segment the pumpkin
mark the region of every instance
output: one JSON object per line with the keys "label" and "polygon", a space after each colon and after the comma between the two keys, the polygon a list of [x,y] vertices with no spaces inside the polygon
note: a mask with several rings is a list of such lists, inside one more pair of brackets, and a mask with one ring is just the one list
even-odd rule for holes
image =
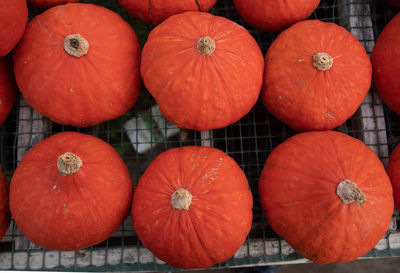
{"label": "pumpkin", "polygon": [[41,8],[47,9],[58,5],[70,3],[77,2],[80,0],[28,0],[28,3],[34,6]]}
{"label": "pumpkin", "polygon": [[16,94],[15,85],[12,75],[11,68],[11,63],[5,56],[0,59],[0,125],[3,124],[10,112],[14,103]]}
{"label": "pumpkin", "polygon": [[396,8],[400,8],[400,1],[398,0],[384,0],[387,4],[391,6]]}
{"label": "pumpkin", "polygon": [[262,77],[264,65],[262,53],[253,37],[242,27],[228,19],[201,12],[188,12],[172,16],[151,31],[142,53],[141,72],[145,86],[157,102],[163,115],[178,127],[200,131],[225,127],[230,124],[235,122],[248,113],[257,101],[262,85]]}
{"label": "pumpkin", "polygon": [[259,190],[261,203],[266,215],[269,224],[279,234],[300,254],[316,263],[347,262],[353,260],[365,254],[373,248],[384,235],[389,226],[393,210],[392,188],[387,174],[381,162],[372,150],[359,140],[339,132],[331,131],[313,131],[298,134],[288,139],[274,149],[268,158],[260,178]]}
{"label": "pumpkin", "polygon": [[332,23],[326,23],[316,20],[307,20],[296,24],[281,33],[272,43],[265,56],[265,65],[264,84],[262,94],[262,100],[269,112],[294,129],[299,131],[312,130],[325,130],[334,128],[344,123],[350,116],[354,114],[369,90],[371,84],[372,72],[371,62],[364,48],[355,36],[342,27]]}
{"label": "pumpkin", "polygon": [[400,162],[400,147],[398,144],[397,146],[392,153],[390,157],[389,162],[387,167],[387,171],[391,181],[393,189],[394,200],[397,207],[398,208],[400,208],[400,166],[399,168]]}
{"label": "pumpkin", "polygon": [[21,92],[29,104],[37,111],[57,123],[82,127],[95,124],[121,116],[133,106],[139,95],[141,82],[139,73],[140,53],[140,47],[136,35],[130,26],[117,14],[105,8],[96,5],[75,3],[63,5],[52,8],[37,16],[29,22],[26,32],[14,54],[14,68],[16,80]]}
{"label": "pumpkin", "polygon": [[400,43],[400,14],[397,14],[386,26],[378,37],[377,41],[373,49],[371,58],[373,66],[373,74],[374,84],[379,95],[388,107],[400,115],[400,79],[398,71],[400,70],[400,52],[397,45]]}
{"label": "pumpkin", "polygon": [[276,0],[252,0],[250,5],[248,0],[233,0],[234,6],[243,19],[252,26],[265,31],[271,31],[273,32],[278,31],[285,27],[289,26],[295,23],[303,20],[310,16],[320,3],[320,0],[306,0],[298,1]]}
{"label": "pumpkin", "polygon": [[7,180],[2,171],[0,169],[0,240],[3,238],[9,227],[11,220],[11,216],[9,208],[9,189]]}
{"label": "pumpkin", "polygon": [[0,57],[7,55],[10,51],[14,48],[21,38],[24,32],[26,25],[28,17],[28,11],[27,7],[26,0],[0,0]]}
{"label": "pumpkin", "polygon": [[132,213],[134,228],[142,243],[159,258],[173,266],[188,269],[208,267],[216,263],[223,262],[232,256],[244,242],[250,230],[252,221],[252,196],[244,173],[233,159],[218,149],[198,146],[188,146],[171,149],[158,155],[146,170],[140,179],[134,194],[132,206]]}
{"label": "pumpkin", "polygon": [[55,250],[75,250],[82,249],[101,242],[116,232],[129,212],[133,191],[133,187],[128,168],[113,147],[96,137],[76,132],[62,132],[54,135],[40,142],[25,155],[16,169],[11,181],[10,192],[10,205],[11,213],[18,227],[29,240],[40,247]]}
{"label": "pumpkin", "polygon": [[151,0],[147,1],[139,0],[118,0],[119,4],[130,13],[140,20],[148,24],[158,25],[166,19],[171,16],[177,14],[187,11],[207,11],[211,9],[217,1],[215,0],[182,0],[178,1],[174,0]]}

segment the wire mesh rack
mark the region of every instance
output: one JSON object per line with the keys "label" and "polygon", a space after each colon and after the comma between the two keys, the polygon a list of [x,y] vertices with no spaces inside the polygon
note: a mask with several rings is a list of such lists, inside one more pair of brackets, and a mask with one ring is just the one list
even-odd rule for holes
{"label": "wire mesh rack", "polygon": [[[135,183],[156,155],[171,148],[189,145],[207,145],[220,149],[235,159],[247,176],[254,197],[253,220],[252,228],[245,243],[230,260],[212,267],[220,268],[266,264],[300,263],[308,261],[299,255],[280,237],[271,229],[265,219],[258,196],[258,179],[267,157],[274,147],[296,133],[266,111],[262,103],[258,102],[249,114],[236,123],[222,129],[199,132],[176,128],[163,117],[149,93],[144,89],[134,108],[120,118],[93,127],[81,128],[56,124],[38,114],[20,96],[7,121],[0,129],[0,142],[2,167],[6,175],[10,177],[25,153],[41,140],[55,133],[65,131],[77,131],[97,136],[111,144],[122,157],[129,168]],[[134,231],[131,219],[129,217],[112,237],[100,244],[84,250],[59,252],[42,249],[29,242],[18,229],[13,220],[6,235],[0,243],[0,269],[16,270],[87,271],[170,271],[175,269],[155,257],[141,243]],[[322,0],[319,6],[310,18],[342,25],[355,35],[365,47],[368,53],[372,51],[376,38],[384,26],[396,12],[377,0]],[[336,129],[362,140],[376,152],[385,165],[391,151],[400,136],[400,123],[397,115],[386,108],[372,89],[356,113],[343,125]],[[259,31],[246,24],[235,10],[232,0],[219,0],[210,13],[226,17],[246,27],[256,40],[264,53],[278,34]],[[364,257],[377,257],[400,256],[400,239],[397,235],[398,212],[395,212],[388,232],[375,248]],[[93,1],[87,0],[116,11],[133,26],[143,46],[151,27],[139,22],[122,10],[115,0],[103,1],[99,0]],[[30,10],[31,17],[40,11]]]}

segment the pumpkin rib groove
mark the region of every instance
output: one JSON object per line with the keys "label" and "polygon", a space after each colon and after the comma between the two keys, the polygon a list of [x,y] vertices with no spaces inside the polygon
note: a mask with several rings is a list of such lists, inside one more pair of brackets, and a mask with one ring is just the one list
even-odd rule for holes
{"label": "pumpkin rib groove", "polygon": [[[329,140],[331,141],[333,149],[335,150],[334,157],[335,155],[335,160],[337,161],[339,166],[340,166],[341,172],[343,175],[344,179],[347,179],[348,175],[346,171],[346,169],[343,164],[342,160],[339,159],[339,151],[337,146],[333,139],[330,138]],[[355,182],[356,184],[356,181],[352,181]]]}
{"label": "pumpkin rib groove", "polygon": [[[212,209],[206,209],[199,205],[198,205],[194,207],[195,210],[200,212],[205,215],[206,215],[207,219],[207,221],[208,223],[210,219],[213,219],[218,221],[222,219],[226,220],[227,217],[223,215],[218,215],[214,213]],[[197,214],[193,214],[193,216],[191,216],[195,219],[191,219],[196,222],[200,219],[194,217],[196,217],[195,215]]]}
{"label": "pumpkin rib groove", "polygon": [[[338,219],[334,219],[334,216],[338,216],[337,215],[343,208],[342,204],[341,203],[337,203],[336,207],[330,212],[327,213],[328,216],[324,219],[323,225],[326,226],[331,226],[332,221],[336,221]],[[339,252],[337,252],[338,256],[336,257],[339,257],[339,253],[343,253],[343,251]],[[326,242],[322,241],[321,240],[321,244],[323,244]],[[333,259],[336,261],[338,261],[338,258]],[[346,225],[343,225],[343,226],[345,230]],[[343,244],[343,248],[345,246],[344,242]],[[322,233],[320,236],[324,236]],[[316,239],[315,237],[314,239]],[[347,217],[346,218],[347,220]]]}
{"label": "pumpkin rib groove", "polygon": [[[332,184],[336,184],[338,183],[332,180],[327,179],[324,177],[319,177],[308,174],[301,171],[297,169],[290,168],[290,169],[286,167],[279,166],[279,164],[275,165],[276,164],[270,164],[269,163],[268,168],[276,168],[284,170],[290,172],[295,172],[306,177],[314,179],[323,180],[328,182]],[[329,170],[332,173],[334,173],[334,170],[331,171]]]}
{"label": "pumpkin rib groove", "polygon": [[226,37],[229,35],[230,35],[235,32],[237,31],[233,30],[229,30],[225,32],[215,33],[217,34],[213,35],[213,39],[217,41],[219,42],[217,43],[221,43],[227,41],[225,40],[229,40],[229,36],[228,39],[223,39]]}
{"label": "pumpkin rib groove", "polygon": [[[178,189],[174,186],[174,185],[167,177],[163,172],[155,172],[155,173],[160,180],[161,181],[165,182],[163,183],[161,183],[165,190],[165,195],[170,195]],[[149,192],[153,192],[158,190],[161,189],[160,187],[154,188],[151,186],[147,186],[146,184],[142,184],[144,185],[141,185],[141,189],[145,190]],[[182,177],[180,182],[182,185],[182,181],[183,182]]]}
{"label": "pumpkin rib groove", "polygon": [[[308,225],[309,230],[313,230],[311,231],[317,230],[316,227],[318,226],[322,229],[323,227],[328,226],[331,221],[335,221],[334,216],[336,216],[342,207],[340,203],[339,203],[330,211],[332,212],[327,212],[327,217],[322,221],[319,219],[314,222],[314,221],[309,222],[309,227]],[[310,236],[310,232],[302,232],[300,237],[296,238],[295,247],[297,248],[301,248],[299,242],[309,241],[310,240],[315,241],[317,240],[319,236],[324,236],[322,233],[318,232],[311,232],[311,233],[313,237],[311,239]],[[308,252],[306,256],[311,258],[311,256]],[[326,243],[323,241],[321,241],[321,245],[322,244]],[[317,249],[321,248],[319,246],[315,248]],[[328,219],[329,221],[325,220]]]}
{"label": "pumpkin rib groove", "polygon": [[[189,23],[191,27],[191,32],[194,31],[195,31],[195,35],[192,33],[188,33],[188,36],[195,36],[201,38],[199,37],[206,36],[210,36],[209,31],[208,25],[207,23],[207,27],[203,35],[202,31],[201,33],[200,31],[196,23],[196,22],[193,21],[193,18],[189,17],[186,23]],[[210,21],[210,19],[208,18],[205,20]],[[180,27],[179,29],[181,29]],[[190,34],[192,35],[189,35]]]}
{"label": "pumpkin rib groove", "polygon": [[[328,211],[325,215],[326,219],[333,221],[335,220],[334,217],[335,216],[339,213],[342,208],[342,204],[338,202],[334,208],[329,212]],[[323,225],[328,226],[329,226],[329,222],[328,222],[324,220],[324,221]],[[304,240],[304,238],[308,236],[310,236],[306,234],[308,233],[304,233],[305,237],[304,237],[301,239]],[[336,198],[338,197],[336,196],[335,196]],[[310,229],[312,229],[311,227]]]}
{"label": "pumpkin rib groove", "polygon": [[[80,68],[83,68],[86,75],[91,75],[90,72],[92,71],[97,75],[96,80],[98,79],[98,80],[104,84],[101,86],[107,86],[104,79],[98,72],[94,67],[94,65],[90,60],[89,58],[83,58],[83,61],[87,63],[89,65],[81,65]],[[93,109],[97,107],[92,104],[88,103],[83,110],[84,114],[84,116],[91,117],[88,119],[90,124],[91,122],[92,124],[92,117],[89,113],[93,113]],[[95,101],[96,99],[93,93],[91,92],[87,92],[83,95],[85,95],[85,99],[88,101]],[[94,77],[92,76],[87,79],[89,83],[93,86]],[[101,101],[102,98],[97,99]]]}
{"label": "pumpkin rib groove", "polygon": [[204,255],[202,256],[207,257],[208,261],[209,259],[209,264],[213,264],[215,263],[214,259],[210,256],[204,243],[200,237],[196,227],[193,223],[192,218],[193,217],[189,214],[188,213],[187,218],[188,218],[193,230],[200,245],[203,253]]}
{"label": "pumpkin rib groove", "polygon": [[[192,75],[194,75],[197,66],[198,67],[199,66],[199,62],[201,62],[199,73],[199,76],[196,76],[196,78],[201,78],[201,76],[205,74],[203,74],[205,69],[203,68],[207,65],[208,61],[208,57],[212,57],[211,56],[201,56],[198,58],[194,58],[193,60],[193,64],[192,68],[193,70]],[[191,122],[193,123],[191,124],[198,124],[200,122],[203,115],[203,112],[201,107],[200,109],[200,113],[193,118]],[[196,85],[200,86],[198,90],[201,90],[202,84],[202,82],[201,81],[197,81]],[[208,167],[206,166],[205,165],[202,171]],[[195,183],[192,183],[192,187],[193,185]],[[202,55],[202,53],[198,53],[200,54]]]}
{"label": "pumpkin rib groove", "polygon": [[[285,210],[291,208],[296,207],[301,207],[310,202],[312,203],[321,199],[321,197],[328,197],[328,195],[332,195],[330,193],[326,193],[322,195],[320,194],[313,198],[309,198],[302,200],[297,201],[299,200],[285,202],[285,203],[292,202],[297,202],[297,204],[292,204],[287,206],[283,205],[281,207],[269,208],[268,210],[272,212],[273,211],[277,211],[285,209]],[[332,201],[337,197],[335,196],[329,198],[325,200],[330,200]]]}
{"label": "pumpkin rib groove", "polygon": [[[173,213],[170,210],[170,202],[167,206],[163,206],[158,209],[152,211],[152,212],[155,216],[157,214],[161,216],[165,213]],[[160,217],[161,220],[164,217]]]}
{"label": "pumpkin rib groove", "polygon": [[[37,21],[38,23],[38,25],[40,25],[44,31],[48,33],[50,38],[55,41],[58,42],[58,38],[57,40],[56,36],[62,36],[61,33],[59,33],[51,31],[50,30],[43,22],[42,18],[40,16]],[[57,31],[56,29],[55,31]]]}
{"label": "pumpkin rib groove", "polygon": [[350,210],[351,206],[349,205],[345,206],[347,207],[346,215],[346,219],[343,225],[342,226],[344,230],[344,236],[343,240],[338,239],[340,240],[337,241],[343,242],[342,245],[342,250],[337,252],[337,256],[335,259],[335,261],[339,261],[340,260],[340,256],[345,252],[347,239],[348,237],[348,233],[346,232],[347,226],[351,221],[349,221],[349,218],[353,216],[352,215],[350,212]]}
{"label": "pumpkin rib groove", "polygon": [[[213,61],[216,65],[211,66],[214,70],[217,77],[222,84],[222,86],[230,86],[228,85],[227,85],[225,80],[219,69],[217,69],[217,65],[219,67],[221,67],[219,63],[216,59],[217,58],[212,58]],[[231,116],[231,114],[235,108],[235,104],[233,100],[233,97],[227,94],[227,92],[222,92],[225,97],[227,98],[226,101],[229,106],[230,107],[224,107],[223,111],[225,112],[225,111],[229,110],[229,116]],[[236,119],[235,121],[237,121]]]}
{"label": "pumpkin rib groove", "polygon": [[197,196],[196,197],[200,196],[209,195],[211,196],[215,194],[219,194],[223,192],[226,193],[230,194],[238,192],[246,192],[246,190],[237,190],[231,191],[223,189],[225,190],[221,191],[217,191],[215,190],[206,192],[198,193],[194,196],[193,197]]}
{"label": "pumpkin rib groove", "polygon": [[[207,158],[207,161],[203,162],[203,165],[201,170],[197,170],[199,174],[204,174],[206,169],[212,169],[212,165],[216,163],[212,161],[211,162],[210,158]],[[188,190],[190,190],[197,184],[202,181],[203,178],[204,180],[203,176],[200,176],[192,183],[188,185]],[[180,173],[183,174],[182,170],[180,170]],[[200,195],[198,194],[194,195],[196,196]]]}
{"label": "pumpkin rib groove", "polygon": [[[173,186],[170,186],[169,182],[168,184],[170,187],[171,188],[168,188],[164,187],[165,191],[166,192],[162,192],[160,187],[155,189],[146,187],[142,187],[143,190],[149,192],[154,192],[159,194],[162,195],[170,196],[174,191],[176,191]],[[168,183],[164,183],[166,184]],[[161,191],[158,191],[159,190]]]}
{"label": "pumpkin rib groove", "polygon": [[[195,62],[197,58],[192,58],[189,56],[185,56],[188,51],[189,53],[192,49],[193,51],[193,47],[189,48],[188,46],[187,51],[183,52],[179,51],[178,54],[180,54],[180,52],[183,56],[184,54],[185,60],[183,61],[182,62],[185,67],[193,66],[191,62]],[[168,89],[161,89],[161,91],[159,91],[157,99],[156,97],[155,99],[157,103],[160,107],[162,110],[163,106],[159,104],[159,100],[164,100],[164,94],[168,92]],[[170,82],[169,86],[172,87],[170,86],[174,87],[174,83],[175,85],[179,83],[176,78],[177,77],[170,77],[169,80]],[[182,69],[176,69],[175,73],[180,71]],[[168,55],[165,56],[168,57]]]}
{"label": "pumpkin rib groove", "polygon": [[[53,74],[53,75],[59,73],[59,71],[62,71],[61,67],[65,65],[68,61],[67,58],[63,58],[60,62],[55,63],[54,66],[48,66],[48,68],[47,72],[49,72]],[[50,105],[54,102],[53,101],[50,96],[46,96],[42,94],[38,94],[38,96],[41,95],[39,100],[43,100],[43,105]],[[48,80],[50,81],[45,82],[45,86],[53,85],[53,83],[57,83],[56,77],[52,77]],[[41,109],[37,108],[38,112],[46,116],[48,115],[47,109],[39,108]],[[34,98],[32,99],[32,96],[26,96],[22,94],[25,99],[26,99],[29,104],[31,100],[37,100]],[[36,59],[41,59],[40,56],[36,56],[35,60]],[[43,69],[47,66],[42,66],[41,69]]]}

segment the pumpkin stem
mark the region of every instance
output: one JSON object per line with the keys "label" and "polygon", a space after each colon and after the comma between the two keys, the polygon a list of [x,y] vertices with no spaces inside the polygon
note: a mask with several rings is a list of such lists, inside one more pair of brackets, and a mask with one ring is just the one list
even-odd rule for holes
{"label": "pumpkin stem", "polygon": [[359,206],[363,204],[367,199],[366,197],[353,181],[347,179],[341,182],[340,182],[337,188],[337,194],[343,203],[348,204],[353,203],[351,202],[356,202],[357,206]]}
{"label": "pumpkin stem", "polygon": [[322,71],[326,71],[330,69],[333,64],[333,58],[328,54],[324,52],[319,52],[321,53],[315,53],[317,54],[313,55],[313,64],[318,70]]}
{"label": "pumpkin stem", "polygon": [[72,34],[65,37],[64,42],[64,49],[68,54],[72,56],[79,57],[86,55],[89,49],[89,45],[88,41],[79,34]]}
{"label": "pumpkin stem", "polygon": [[216,46],[215,42],[212,38],[208,36],[203,36],[205,37],[200,38],[197,43],[197,48],[199,52],[205,55],[210,56],[215,50]]}
{"label": "pumpkin stem", "polygon": [[60,174],[61,174],[65,176],[72,174],[78,171],[79,171],[80,168],[82,164],[82,160],[79,157],[72,153],[68,152],[67,152],[58,157],[57,166]]}
{"label": "pumpkin stem", "polygon": [[191,205],[192,197],[191,193],[188,190],[181,188],[177,190],[171,195],[171,200],[170,202],[172,206],[174,209],[183,210],[189,210],[190,205]]}

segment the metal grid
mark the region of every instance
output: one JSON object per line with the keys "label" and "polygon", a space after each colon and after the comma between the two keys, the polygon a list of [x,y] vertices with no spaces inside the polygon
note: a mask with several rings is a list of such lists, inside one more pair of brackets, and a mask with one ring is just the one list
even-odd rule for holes
{"label": "metal grid", "polygon": [[[138,180],[145,169],[156,155],[170,148],[188,145],[209,145],[222,150],[235,159],[247,176],[254,199],[254,215],[252,229],[245,243],[233,257],[225,263],[217,264],[212,268],[219,268],[257,264],[299,262],[306,262],[290,246],[271,229],[265,219],[258,196],[258,179],[267,157],[274,147],[296,133],[288,127],[268,113],[259,101],[251,112],[238,122],[223,129],[199,132],[174,128],[151,107],[156,103],[144,89],[138,101],[133,109],[118,119],[106,122],[94,127],[80,128],[55,124],[35,112],[21,98],[13,109],[6,123],[0,127],[1,162],[6,175],[10,177],[24,153],[42,139],[60,131],[77,131],[94,135],[103,139],[116,148],[129,168],[134,181]],[[149,251],[142,246],[133,229],[131,219],[128,218],[117,233],[103,243],[81,251],[71,252],[50,251],[36,247],[26,240],[13,222],[8,232],[0,244],[0,269],[24,270],[97,271],[165,271],[176,270],[153,256]],[[377,23],[382,21],[380,13],[384,10],[383,18],[387,19],[387,8],[372,0],[322,0],[318,8],[310,18],[340,24],[356,35],[370,54],[376,35],[382,27]],[[400,135],[400,123],[391,122],[393,114],[386,108],[384,117],[382,105],[372,90],[355,115],[337,129],[362,140],[378,153],[384,164],[388,158],[386,133],[396,138]],[[258,31],[246,24],[235,10],[231,0],[218,0],[211,13],[231,19],[246,27],[257,41],[264,53],[277,34]],[[87,0],[82,2],[92,2],[105,6],[118,12],[133,26],[143,46],[151,27],[138,22],[119,7],[116,1]],[[388,232],[389,239],[383,239],[377,247],[364,257],[400,256],[400,250],[396,249],[395,241],[390,242],[390,235],[397,230],[396,216]],[[133,120],[137,126],[142,119],[146,121],[146,127],[135,127],[133,134],[149,134],[149,141],[137,140],[132,146],[124,126],[128,120]],[[134,144],[148,146],[148,150],[142,154],[135,151]],[[39,12],[31,10],[31,17]],[[387,132],[384,124],[390,124]],[[168,138],[170,132],[175,132]]]}

